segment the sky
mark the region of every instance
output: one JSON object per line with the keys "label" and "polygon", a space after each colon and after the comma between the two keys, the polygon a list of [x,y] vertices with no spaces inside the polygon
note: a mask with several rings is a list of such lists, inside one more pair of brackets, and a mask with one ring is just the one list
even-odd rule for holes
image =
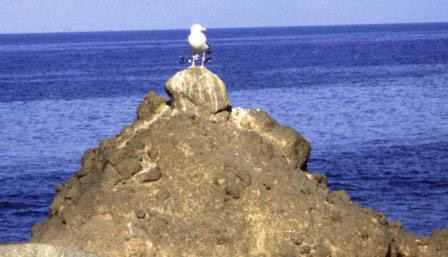
{"label": "sky", "polygon": [[68,32],[89,31],[146,30],[163,29],[188,29],[192,23],[200,23],[209,28],[248,27],[281,26],[303,26],[357,24],[407,23],[424,22],[448,22],[448,0],[0,0],[0,33]]}

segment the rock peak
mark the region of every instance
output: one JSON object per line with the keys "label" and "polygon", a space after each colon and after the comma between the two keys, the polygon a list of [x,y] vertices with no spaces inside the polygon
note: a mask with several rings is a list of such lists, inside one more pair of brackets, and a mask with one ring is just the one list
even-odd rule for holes
{"label": "rock peak", "polygon": [[204,67],[186,69],[175,74],[165,85],[171,100],[167,100],[153,92],[148,94],[137,109],[137,119],[113,138],[102,141],[98,148],[87,150],[82,158],[80,171],[57,188],[47,221],[33,227],[31,242],[63,246],[75,246],[81,250],[101,257],[160,256],[167,257],[188,256],[203,257],[239,256],[258,257],[296,256],[337,257],[404,257],[419,256],[448,257],[448,230],[440,231],[428,239],[403,232],[401,224],[389,222],[384,215],[352,203],[346,191],[329,191],[326,177],[319,173],[311,173],[306,170],[311,147],[307,140],[292,128],[280,125],[264,111],[230,107],[224,83],[214,74]]}
{"label": "rock peak", "polygon": [[230,103],[224,83],[219,77],[204,67],[190,67],[177,73],[166,82],[166,90],[171,99],[173,107],[184,112],[192,113],[198,115],[204,115],[215,114],[219,112],[230,108]]}

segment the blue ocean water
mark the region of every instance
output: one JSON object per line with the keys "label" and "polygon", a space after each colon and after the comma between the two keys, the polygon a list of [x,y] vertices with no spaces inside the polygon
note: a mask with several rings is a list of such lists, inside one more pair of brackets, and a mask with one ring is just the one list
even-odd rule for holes
{"label": "blue ocean water", "polygon": [[[261,108],[282,123],[297,128],[313,145],[309,169],[328,174],[330,188],[347,190],[356,202],[383,212],[392,220],[400,220],[407,231],[425,235],[436,229],[448,226],[448,109],[448,23],[430,24],[307,27],[236,29],[212,29],[207,31],[214,49],[214,60],[208,67],[226,82],[233,106]],[[54,186],[74,174],[79,167],[79,161],[85,148],[97,146],[100,140],[114,135],[134,120],[137,105],[151,89],[164,94],[164,82],[172,75],[186,66],[177,63],[178,56],[190,53],[186,42],[187,30],[173,31],[155,31],[0,35],[0,242],[26,241],[30,237],[31,226],[45,219],[55,191]]]}

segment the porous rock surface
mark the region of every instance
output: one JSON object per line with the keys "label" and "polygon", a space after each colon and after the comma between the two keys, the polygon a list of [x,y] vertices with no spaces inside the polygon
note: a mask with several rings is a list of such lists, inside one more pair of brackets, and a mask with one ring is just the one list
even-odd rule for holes
{"label": "porous rock surface", "polygon": [[34,226],[31,241],[79,247],[85,251],[104,257],[123,256],[204,256],[211,257],[234,256],[269,257],[317,256],[322,257],[377,257],[448,256],[447,233],[440,231],[434,237],[420,237],[403,232],[399,222],[389,222],[384,215],[352,203],[348,194],[343,191],[328,191],[326,176],[305,170],[310,151],[310,144],[292,128],[280,125],[263,111],[237,108],[231,108],[224,85],[220,79],[205,68],[190,68],[176,74],[166,84],[171,99],[167,101],[153,92],[148,94],[138,108],[136,121],[113,138],[102,141],[99,147],[85,151],[80,170],[62,185],[58,185],[49,216],[45,222]]}

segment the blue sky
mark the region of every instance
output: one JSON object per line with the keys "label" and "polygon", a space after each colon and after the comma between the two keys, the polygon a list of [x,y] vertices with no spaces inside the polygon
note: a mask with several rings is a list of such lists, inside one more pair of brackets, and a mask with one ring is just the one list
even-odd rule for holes
{"label": "blue sky", "polygon": [[187,28],[193,23],[200,23],[210,28],[225,27],[293,26],[354,24],[401,23],[420,22],[448,22],[448,0],[84,0],[83,0],[0,0],[0,33],[53,32],[128,30],[174,29]]}

